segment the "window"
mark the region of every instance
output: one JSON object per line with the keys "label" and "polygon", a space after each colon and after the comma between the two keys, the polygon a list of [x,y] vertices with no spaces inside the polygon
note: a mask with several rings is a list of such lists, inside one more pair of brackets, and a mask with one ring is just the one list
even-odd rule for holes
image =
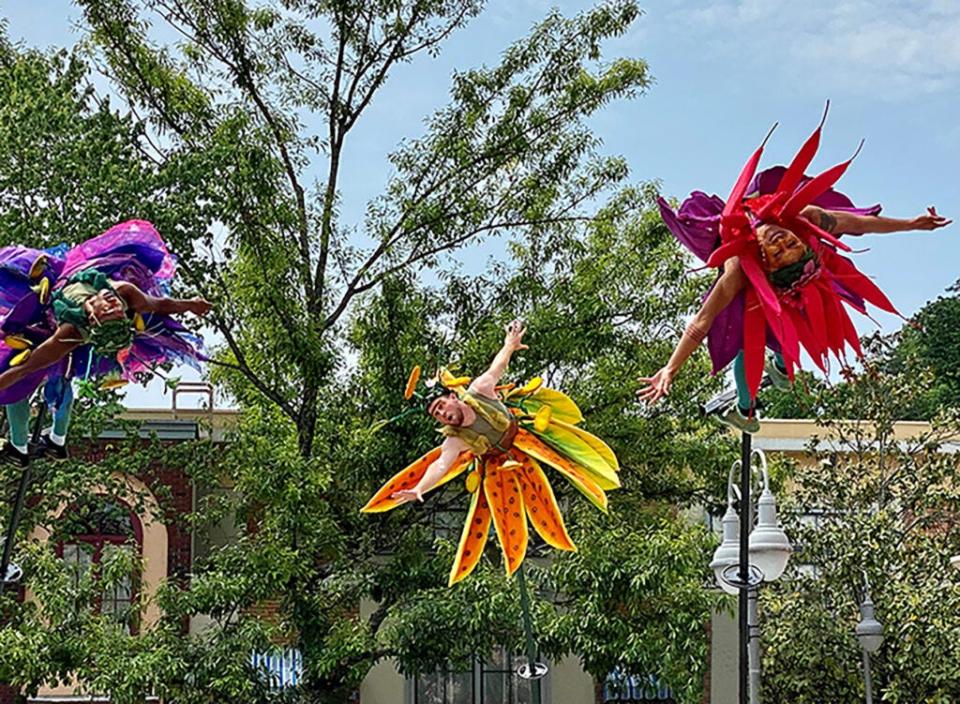
{"label": "window", "polygon": [[[477,661],[471,669],[466,671],[439,670],[433,673],[421,674],[408,680],[408,704],[532,704],[532,684],[516,675],[517,668],[526,661],[526,657],[498,647],[486,661]],[[543,688],[549,679],[549,675],[541,681]],[[544,701],[550,701],[545,695]]]}
{"label": "window", "polygon": [[[61,538],[58,544],[58,555],[72,568],[75,584],[91,575],[95,581],[100,579],[98,566],[107,561],[118,551],[134,550],[139,554],[142,550],[142,527],[138,518],[122,503],[112,498],[98,497],[73,506],[65,511],[58,527]],[[131,574],[103,589],[97,600],[96,606],[100,612],[123,625],[128,632],[136,633],[138,629],[137,614],[134,605],[137,593],[135,576]]]}
{"label": "window", "polygon": [[518,677],[516,673],[519,666],[526,662],[526,659],[501,648],[495,650],[490,660],[481,664],[483,697],[482,704],[529,704],[533,701],[530,681]]}
{"label": "window", "polygon": [[473,704],[477,701],[474,684],[474,675],[473,671],[459,672],[444,670],[439,670],[433,673],[415,676],[413,686],[413,704]]}

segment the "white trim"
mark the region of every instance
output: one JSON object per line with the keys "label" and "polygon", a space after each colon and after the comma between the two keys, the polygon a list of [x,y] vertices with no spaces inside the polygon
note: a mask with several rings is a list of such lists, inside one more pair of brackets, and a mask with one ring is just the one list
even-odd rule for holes
{"label": "white trim", "polygon": [[[812,438],[784,438],[753,435],[753,447],[769,452],[807,452],[811,446],[810,442]],[[825,452],[848,453],[856,451],[858,447],[852,443],[826,439],[820,439],[814,446],[814,452]],[[960,452],[960,443],[952,442],[944,442],[937,451],[944,454],[955,454]],[[915,444],[907,440],[900,440],[895,443],[902,450],[907,451]],[[879,445],[874,441],[865,441],[862,447],[867,448]]]}

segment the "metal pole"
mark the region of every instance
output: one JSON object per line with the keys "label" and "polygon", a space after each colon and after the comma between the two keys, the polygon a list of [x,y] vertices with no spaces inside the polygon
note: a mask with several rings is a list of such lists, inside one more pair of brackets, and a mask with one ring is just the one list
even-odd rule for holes
{"label": "metal pole", "polygon": [[749,591],[749,621],[750,635],[749,656],[750,660],[749,669],[749,698],[750,704],[760,704],[761,673],[760,650],[760,636],[758,616],[758,606],[759,588],[755,587]]}
{"label": "metal pole", "polygon": [[[4,592],[6,585],[6,575],[10,562],[23,507],[27,491],[31,481],[31,464],[30,460],[24,469],[20,480],[5,539],[2,555],[0,559],[0,597]],[[42,425],[46,411],[46,403],[41,401],[31,441],[34,445],[39,441]]]}
{"label": "metal pole", "polygon": [[739,576],[741,583],[739,594],[739,704],[749,704],[748,686],[749,678],[749,623],[748,619],[749,603],[749,583],[750,579],[749,562],[749,537],[751,526],[750,490],[751,472],[751,434],[745,432],[741,434],[741,475],[740,498],[740,529]]}
{"label": "metal pole", "polygon": [[866,649],[863,649],[863,655],[864,673],[866,692],[866,704],[873,704],[872,682],[870,656]]}
{"label": "metal pole", "polygon": [[[533,632],[533,625],[530,610],[529,596],[524,571],[524,566],[521,562],[516,572],[519,590],[525,636],[528,665],[532,675],[537,661],[537,650]],[[532,704],[541,704],[541,687],[539,678],[530,679],[531,684]]]}

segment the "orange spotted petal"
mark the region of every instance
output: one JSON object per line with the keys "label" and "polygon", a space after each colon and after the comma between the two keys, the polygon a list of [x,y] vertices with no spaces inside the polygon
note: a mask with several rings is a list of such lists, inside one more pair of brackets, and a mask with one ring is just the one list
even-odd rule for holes
{"label": "orange spotted petal", "polygon": [[472,496],[472,501],[466,519],[456,555],[449,577],[450,586],[467,577],[475,568],[483,554],[483,550],[488,538],[491,516],[488,501],[483,491],[475,491]]}
{"label": "orange spotted petal", "polygon": [[545,542],[555,548],[574,552],[576,548],[566,529],[560,509],[546,475],[535,459],[528,456],[522,459],[523,468],[518,474],[523,501],[531,524]]}
{"label": "orange spotted petal", "polygon": [[503,552],[507,575],[512,575],[520,565],[525,557],[528,540],[528,532],[523,502],[523,497],[518,479],[517,472],[505,470],[490,462],[487,467],[483,485],[485,494],[489,503],[493,521]]}

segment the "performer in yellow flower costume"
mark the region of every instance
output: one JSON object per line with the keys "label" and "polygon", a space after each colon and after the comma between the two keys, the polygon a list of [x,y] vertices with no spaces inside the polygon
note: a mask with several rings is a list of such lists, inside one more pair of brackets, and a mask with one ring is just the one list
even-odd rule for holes
{"label": "performer in yellow flower costume", "polygon": [[473,495],[449,581],[451,585],[469,576],[480,560],[492,522],[502,548],[507,575],[513,575],[525,557],[528,540],[527,519],[546,543],[560,550],[576,550],[568,534],[543,464],[559,472],[602,511],[607,507],[606,491],[620,486],[618,461],[612,451],[603,441],[578,426],[583,416],[573,401],[561,392],[544,387],[538,377],[521,388],[498,385],[514,352],[528,348],[521,342],[526,328],[516,319],[507,326],[504,344],[487,371],[472,381],[467,377],[456,377],[443,368],[423,395],[416,392],[420,374],[419,366],[412,371],[404,396],[420,399],[426,412],[442,424],[443,442],[390,479],[361,510],[368,513],[384,512],[413,499],[422,501],[425,494],[466,472],[466,489]]}

